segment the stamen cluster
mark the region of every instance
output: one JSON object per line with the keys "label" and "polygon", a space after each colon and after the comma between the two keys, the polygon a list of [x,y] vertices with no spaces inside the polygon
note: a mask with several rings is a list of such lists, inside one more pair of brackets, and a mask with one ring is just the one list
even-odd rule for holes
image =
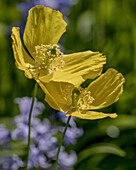
{"label": "stamen cluster", "polygon": [[91,107],[92,102],[93,104],[94,99],[91,95],[91,91],[88,91],[86,88],[84,89],[80,87],[81,88],[72,90],[72,87],[68,85],[68,87],[67,85],[63,91],[63,94],[64,98],[71,107],[72,110],[77,111],[84,112],[82,111],[89,110]]}
{"label": "stamen cluster", "polygon": [[90,109],[92,102],[93,104],[94,99],[91,95],[91,92],[86,89],[81,88],[79,91],[80,91],[80,94],[79,99],[77,103],[77,108],[81,111]]}
{"label": "stamen cluster", "polygon": [[35,52],[33,53],[35,60],[35,65],[33,69],[35,69],[36,73],[37,74],[38,74],[42,71],[46,72],[45,73],[45,74],[49,74],[54,71],[56,71],[63,68],[65,63],[64,64],[63,58],[63,54],[60,50],[58,45],[54,44],[55,45],[44,45],[43,44],[35,46]]}

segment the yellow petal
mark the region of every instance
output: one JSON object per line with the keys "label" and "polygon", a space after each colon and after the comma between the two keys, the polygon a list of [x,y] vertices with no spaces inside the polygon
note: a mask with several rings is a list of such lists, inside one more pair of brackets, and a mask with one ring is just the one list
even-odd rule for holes
{"label": "yellow petal", "polygon": [[25,75],[29,78],[32,78],[32,76],[28,69],[29,65],[33,65],[34,64],[34,60],[29,56],[22,45],[22,43],[20,37],[19,31],[19,27],[14,27],[13,26],[12,31],[11,37],[13,41],[12,45],[15,61],[15,63],[18,69],[19,68],[21,70],[25,71]]}
{"label": "yellow petal", "polygon": [[65,115],[68,116],[72,116],[82,119],[87,119],[92,120],[106,118],[104,117],[116,118],[117,116],[117,114],[115,113],[106,113],[91,111],[86,111],[85,113],[81,113],[76,111],[77,112],[71,112],[73,113],[69,112]]}
{"label": "yellow petal", "polygon": [[84,79],[80,76],[78,76],[78,77],[69,73],[61,71],[62,70],[57,70],[59,71],[54,71],[54,72],[48,75],[42,76],[39,77],[39,80],[45,83],[49,83],[50,81],[57,82],[63,82],[72,84],[76,87],[78,88],[84,81]]}
{"label": "yellow petal", "polygon": [[30,9],[29,12],[25,29],[23,37],[24,43],[31,54],[32,55],[35,50],[35,46],[43,44],[45,45],[52,44],[57,44],[59,40],[62,35],[66,30],[66,23],[63,19],[62,13],[61,13],[50,8],[39,5],[40,6],[36,6]]}
{"label": "yellow petal", "polygon": [[65,87],[69,85],[73,90],[74,86],[72,84],[61,82],[55,82],[51,81],[48,83],[44,83],[43,81],[37,80],[38,83],[40,87],[41,87],[45,94],[45,100],[53,109],[58,110],[64,112],[69,110],[70,108],[70,104],[72,103],[67,103],[69,102],[65,99],[64,95],[64,91],[63,91]]}
{"label": "yellow petal", "polygon": [[91,110],[95,109],[99,109],[104,108],[114,103],[118,100],[121,95],[123,91],[123,84],[125,81],[125,79],[122,74],[117,71],[114,69],[111,68],[107,70],[107,71],[94,81],[88,86],[88,90],[91,91],[91,94],[94,99],[93,103],[91,105],[93,106],[90,108]]}
{"label": "yellow petal", "polygon": [[[39,77],[39,79],[35,81],[37,81],[40,87],[41,87],[45,94],[45,99],[48,104],[53,108],[56,110],[59,110],[64,112],[69,110],[70,108],[70,103],[66,100],[64,96],[65,90],[66,87],[67,89],[67,86],[70,86],[71,92],[75,87],[79,87],[80,85],[84,80],[80,76],[78,77],[74,77],[73,75],[63,72],[60,70],[61,71],[56,71],[51,74],[50,74],[46,76]],[[68,96],[69,95],[71,97],[69,92]]]}
{"label": "yellow petal", "polygon": [[85,79],[92,79],[96,77],[101,74],[103,67],[103,66],[106,62],[106,57],[104,56],[102,56],[102,54],[98,52],[86,51],[84,52],[75,53],[71,54],[65,55],[64,56],[65,65],[63,69],[64,71],[69,72],[76,75],[77,76],[81,76]]}

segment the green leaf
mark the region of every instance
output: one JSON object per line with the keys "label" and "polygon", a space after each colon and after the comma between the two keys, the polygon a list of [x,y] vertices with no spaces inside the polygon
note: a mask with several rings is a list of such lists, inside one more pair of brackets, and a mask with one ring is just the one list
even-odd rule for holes
{"label": "green leaf", "polygon": [[0,124],[4,124],[6,128],[11,130],[12,128],[13,130],[13,126],[11,122],[12,122],[12,118],[10,117],[1,117],[0,120]]}
{"label": "green leaf", "polygon": [[0,156],[4,156],[2,155],[7,156],[13,156],[11,155],[15,154],[19,156],[21,156],[25,155],[25,151],[26,145],[25,146],[22,140],[18,140],[20,141],[11,141],[10,145],[8,146],[10,147],[8,147],[2,151],[0,149]]}
{"label": "green leaf", "polygon": [[5,156],[12,156],[14,154],[19,156],[23,156],[25,154],[25,150],[19,149],[21,150],[5,150],[4,153]]}
{"label": "green leaf", "polygon": [[102,144],[98,144],[91,147],[79,153],[78,162],[78,163],[90,157],[95,154],[113,154],[121,157],[125,157],[126,155],[125,151],[123,150],[118,146],[114,144],[104,143],[100,143]]}

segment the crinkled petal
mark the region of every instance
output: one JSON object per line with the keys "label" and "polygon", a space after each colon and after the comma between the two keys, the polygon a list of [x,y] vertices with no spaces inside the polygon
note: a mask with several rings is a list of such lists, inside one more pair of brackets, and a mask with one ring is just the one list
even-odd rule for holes
{"label": "crinkled petal", "polygon": [[81,52],[65,55],[64,54],[64,59],[65,65],[63,69],[64,71],[69,72],[76,75],[77,76],[82,76],[86,81],[87,77],[88,79],[92,79],[96,77],[101,74],[103,67],[103,66],[106,62],[106,57],[104,56],[100,53],[99,52],[85,51],[86,52]]}
{"label": "crinkled petal", "polygon": [[79,86],[83,81],[82,77],[75,77],[72,75],[61,71],[57,71],[52,74],[46,76],[40,77],[39,78],[39,79],[35,81],[37,81],[40,87],[41,87],[45,94],[45,100],[53,109],[65,112],[66,111],[70,110],[70,104],[72,103],[68,103],[64,96],[65,96],[65,91],[64,89],[68,86],[70,86],[71,92],[75,87],[79,87]]}
{"label": "crinkled petal", "polygon": [[31,54],[32,55],[35,50],[35,46],[43,44],[45,45],[52,44],[57,44],[59,40],[62,35],[66,30],[66,23],[63,19],[62,13],[61,13],[50,8],[39,5],[40,6],[36,6],[30,9],[29,12],[25,29],[23,37],[24,43],[28,50]]}
{"label": "crinkled petal", "polygon": [[39,79],[39,80],[45,82],[43,83],[47,83],[51,81],[56,82],[63,82],[72,84],[76,87],[78,88],[84,81],[84,79],[80,76],[77,77],[76,75],[73,75],[69,73],[61,71],[62,70],[57,70],[59,71],[55,71],[52,73],[44,76],[40,76]]}
{"label": "crinkled petal", "polygon": [[28,68],[30,65],[34,65],[34,61],[27,53],[22,45],[22,43],[20,37],[19,31],[19,27],[14,27],[13,26],[12,31],[11,37],[13,41],[12,45],[15,61],[15,63],[18,69],[19,68],[21,70],[25,71],[25,75],[29,78],[32,78],[32,76]]}
{"label": "crinkled petal", "polygon": [[83,113],[79,112],[75,111],[77,112],[69,112],[65,115],[68,116],[72,116],[82,119],[87,119],[92,120],[106,118],[104,117],[116,118],[117,116],[117,114],[115,113],[106,113],[100,112],[90,111],[86,111]]}
{"label": "crinkled petal", "polygon": [[97,79],[91,83],[88,87],[88,90],[91,91],[91,94],[94,99],[93,103],[90,105],[92,105],[90,109],[92,110],[95,109],[99,109],[104,108],[116,102],[122,94],[123,90],[123,84],[125,81],[125,79],[122,74],[117,71],[114,69],[111,68],[109,69]]}
{"label": "crinkled petal", "polygon": [[73,88],[73,85],[68,83],[60,82],[54,82],[50,81],[49,83],[45,83],[39,80],[38,79],[38,83],[40,87],[41,87],[45,94],[45,100],[53,109],[58,110],[64,112],[69,110],[70,109],[70,105],[64,97],[64,92],[63,90],[65,86],[70,85],[71,85],[71,88]]}

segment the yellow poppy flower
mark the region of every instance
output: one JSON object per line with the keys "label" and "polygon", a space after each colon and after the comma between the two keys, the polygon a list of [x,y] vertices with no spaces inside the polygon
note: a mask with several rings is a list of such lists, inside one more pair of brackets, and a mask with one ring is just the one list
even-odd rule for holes
{"label": "yellow poppy flower", "polygon": [[125,81],[123,75],[114,69],[110,68],[103,74],[91,83],[88,87],[84,89],[80,87],[81,88],[75,88],[73,84],[68,83],[64,82],[57,82],[53,83],[51,80],[48,84],[42,77],[39,79],[41,88],[42,88],[45,93],[46,94],[45,99],[49,105],[53,108],[57,110],[64,111],[62,112],[68,111],[66,115],[69,116],[74,116],[83,119],[99,119],[110,116],[108,117],[114,118],[117,116],[116,113],[104,113],[96,111],[93,110],[95,110],[104,108],[114,103],[118,100],[121,95],[123,91],[123,84]]}
{"label": "yellow poppy flower", "polygon": [[[29,12],[24,32],[23,36],[23,40],[24,46],[22,44],[19,31],[19,27],[13,27],[11,36],[13,40],[13,44],[12,44],[14,55],[16,65],[19,69],[24,71],[26,77],[31,78],[38,80],[39,78],[44,76],[44,80],[45,78],[47,83],[52,80],[57,81],[71,82],[71,77],[78,77],[78,82],[82,83],[86,78],[93,78],[97,77],[101,73],[103,66],[106,62],[106,57],[101,54],[102,53],[89,51],[81,52],[65,55],[61,52],[57,44],[59,40],[62,35],[66,30],[66,23],[63,19],[63,17],[60,12],[44,6],[40,5],[41,6],[36,6],[30,9]],[[57,79],[57,80],[53,78],[54,75]]]}

